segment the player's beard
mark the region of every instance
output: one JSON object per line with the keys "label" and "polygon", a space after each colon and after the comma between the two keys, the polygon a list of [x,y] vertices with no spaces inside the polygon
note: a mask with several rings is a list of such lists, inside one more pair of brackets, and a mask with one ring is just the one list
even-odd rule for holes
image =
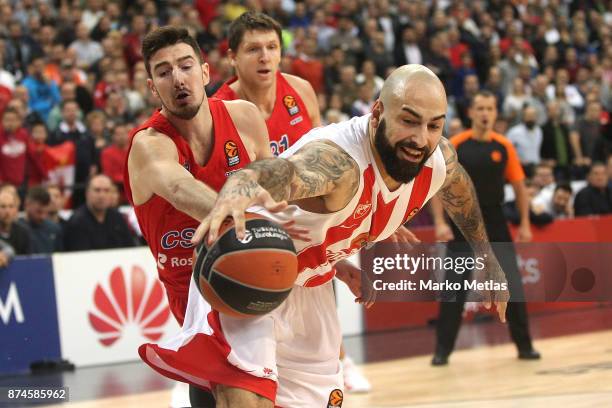
{"label": "player's beard", "polygon": [[[403,183],[408,183],[414,179],[419,173],[430,155],[430,149],[426,146],[422,148],[417,146],[414,142],[400,142],[393,146],[390,143],[385,131],[386,127],[385,119],[382,119],[375,133],[375,147],[380,157],[386,171],[388,175],[398,182]],[[399,154],[401,147],[405,147],[424,152],[423,158],[420,162],[416,163],[399,158]]]}
{"label": "player's beard", "polygon": [[174,116],[184,120],[191,120],[199,111],[204,99],[204,93],[199,102],[192,104],[186,105],[181,107],[177,107],[177,109],[171,109],[168,104],[161,100],[162,107],[167,111]]}

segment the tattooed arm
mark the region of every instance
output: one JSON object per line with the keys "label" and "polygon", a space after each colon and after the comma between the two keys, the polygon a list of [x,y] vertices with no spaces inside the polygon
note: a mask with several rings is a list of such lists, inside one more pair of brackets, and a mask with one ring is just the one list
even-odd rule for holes
{"label": "tattooed arm", "polygon": [[280,211],[288,201],[317,197],[322,200],[328,210],[335,211],[344,207],[357,191],[359,184],[359,169],[357,164],[347,153],[334,143],[329,141],[318,140],[306,144],[290,158],[271,158],[253,162],[245,169],[236,173],[228,179],[219,194],[214,208],[197,230],[193,240],[198,243],[209,229],[209,242],[214,241],[220,225],[226,217],[231,216],[235,221],[237,237],[242,237],[245,228],[244,213],[246,209],[254,205],[262,205],[270,211]]}
{"label": "tattooed arm", "polygon": [[485,226],[482,217],[479,204],[473,184],[468,174],[458,161],[457,153],[452,144],[447,139],[442,138],[440,142],[440,147],[444,156],[446,167],[446,176],[445,181],[438,193],[442,206],[452,220],[470,243],[479,243],[488,242]]}
{"label": "tattooed arm", "polygon": [[[489,242],[477,197],[473,184],[468,174],[458,161],[456,150],[447,139],[442,138],[440,144],[445,159],[446,169],[446,178],[444,183],[437,195],[449,216],[473,248],[476,256],[483,256],[486,260],[486,269],[482,278],[500,283],[506,283],[505,276],[498,261],[493,252]],[[500,320],[505,321],[505,311],[509,294],[507,290],[487,292],[483,293],[485,305],[488,309],[493,301],[496,305]]]}

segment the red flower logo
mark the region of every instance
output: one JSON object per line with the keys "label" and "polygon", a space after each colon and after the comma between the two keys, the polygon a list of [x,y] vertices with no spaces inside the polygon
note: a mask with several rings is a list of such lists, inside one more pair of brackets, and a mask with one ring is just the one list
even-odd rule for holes
{"label": "red flower logo", "polygon": [[163,334],[163,327],[171,314],[169,308],[163,301],[164,294],[162,286],[159,281],[155,280],[147,292],[147,278],[143,269],[137,266],[133,266],[128,280],[126,275],[120,267],[116,267],[111,273],[109,281],[110,293],[103,288],[101,284],[96,285],[94,293],[94,309],[88,313],[90,323],[94,330],[99,333],[99,341],[105,346],[110,346],[120,339],[127,325],[136,325],[139,329],[141,335],[153,341],[159,340]]}

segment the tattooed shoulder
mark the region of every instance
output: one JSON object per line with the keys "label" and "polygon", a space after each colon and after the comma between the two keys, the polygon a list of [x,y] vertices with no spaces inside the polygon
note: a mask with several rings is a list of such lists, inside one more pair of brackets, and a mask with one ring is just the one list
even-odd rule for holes
{"label": "tattooed shoulder", "polygon": [[314,141],[305,145],[289,159],[295,166],[299,181],[293,188],[297,189],[295,198],[303,198],[328,194],[339,188],[351,191],[354,195],[359,185],[359,167],[355,160],[344,150],[331,141]]}

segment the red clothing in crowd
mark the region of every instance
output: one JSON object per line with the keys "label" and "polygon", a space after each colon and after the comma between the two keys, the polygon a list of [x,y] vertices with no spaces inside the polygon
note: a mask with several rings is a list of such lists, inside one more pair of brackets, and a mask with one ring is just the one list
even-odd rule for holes
{"label": "red clothing in crowd", "polygon": [[102,150],[101,155],[101,164],[102,172],[111,178],[112,181],[116,183],[123,183],[124,165],[127,158],[127,147],[122,149],[115,145],[111,145]]}
{"label": "red clothing in crowd", "polygon": [[25,176],[25,169],[29,136],[25,128],[19,128],[14,134],[9,135],[0,127],[0,182],[7,182],[18,187],[23,183]]}
{"label": "red clothing in crowd", "polygon": [[312,86],[317,94],[324,91],[324,74],[323,63],[317,59],[303,58],[299,57],[294,59],[291,66],[291,73],[308,81]]}
{"label": "red clothing in crowd", "polygon": [[48,172],[45,166],[45,156],[48,146],[44,143],[38,143],[30,139],[28,142],[27,151],[27,163],[26,163],[28,186],[40,185],[47,180]]}

